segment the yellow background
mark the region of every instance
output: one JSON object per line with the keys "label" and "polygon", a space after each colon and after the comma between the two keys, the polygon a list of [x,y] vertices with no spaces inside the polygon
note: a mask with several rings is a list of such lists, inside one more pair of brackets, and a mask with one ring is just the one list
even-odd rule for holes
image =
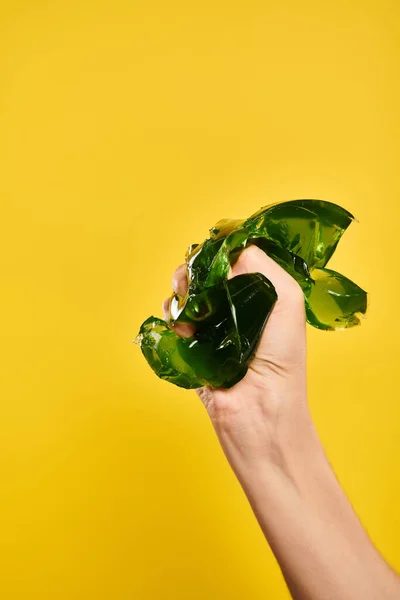
{"label": "yellow background", "polygon": [[376,545],[393,564],[400,569],[399,466],[399,263],[399,3],[391,1],[176,2],[19,0],[0,4],[0,185],[1,213],[0,260],[1,344],[0,463],[1,467],[0,592],[3,600],[99,600],[288,599],[282,576],[245,499],[220,450],[204,409],[193,392],[183,391],[155,378],[132,340],[145,317],[160,313],[161,300],[169,294],[172,270],[182,261],[187,244],[204,240],[209,227],[220,218],[247,216],[266,203],[297,198],[324,198],[341,204],[357,216],[330,264],[370,292],[369,314],[359,329],[333,334],[309,329],[309,387],[312,412],[332,464]]}

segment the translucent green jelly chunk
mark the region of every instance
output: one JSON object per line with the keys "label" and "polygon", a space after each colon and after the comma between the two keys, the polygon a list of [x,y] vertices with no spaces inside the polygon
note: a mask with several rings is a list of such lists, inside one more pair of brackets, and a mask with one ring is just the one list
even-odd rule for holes
{"label": "translucent green jelly chunk", "polygon": [[[136,340],[150,366],[159,377],[184,388],[195,388],[207,385],[213,388],[230,388],[244,377],[260,336],[277,298],[274,286],[266,277],[258,273],[242,275],[227,280],[229,269],[247,245],[255,244],[273,259],[298,281],[304,293],[307,321],[315,327],[327,330],[342,329],[358,325],[360,315],[365,314],[367,306],[367,293],[344,276],[325,267],[343,234],[353,219],[352,214],[335,204],[320,200],[295,200],[264,207],[246,220],[221,220],[210,231],[210,237],[201,244],[194,244],[189,247],[186,256],[188,279],[188,293],[183,297],[173,293],[170,308],[170,324],[156,317],[149,317],[142,325]],[[194,324],[196,333],[190,338],[179,337],[171,326],[174,322]]]}

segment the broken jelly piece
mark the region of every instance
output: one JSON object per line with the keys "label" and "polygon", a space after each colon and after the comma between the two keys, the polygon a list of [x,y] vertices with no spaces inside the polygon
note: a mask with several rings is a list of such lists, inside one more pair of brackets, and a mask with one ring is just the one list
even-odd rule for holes
{"label": "broken jelly piece", "polygon": [[[361,315],[365,314],[367,307],[367,293],[344,276],[326,267],[341,237],[354,218],[348,211],[333,203],[321,200],[294,200],[264,207],[246,220],[220,220],[210,231],[210,237],[200,244],[191,244],[185,256],[188,278],[188,289],[185,296],[172,294],[170,306],[170,319],[168,323],[156,317],[149,317],[142,325],[136,340],[150,366],[159,377],[183,388],[197,388],[205,385],[214,388],[230,388],[244,377],[265,325],[277,299],[275,287],[264,275],[257,273],[240,275],[227,280],[230,267],[247,246],[255,244],[295,278],[303,290],[308,323],[317,328],[327,330],[345,329],[359,324]],[[175,322],[195,325],[195,333],[190,337],[179,337],[171,326]]]}

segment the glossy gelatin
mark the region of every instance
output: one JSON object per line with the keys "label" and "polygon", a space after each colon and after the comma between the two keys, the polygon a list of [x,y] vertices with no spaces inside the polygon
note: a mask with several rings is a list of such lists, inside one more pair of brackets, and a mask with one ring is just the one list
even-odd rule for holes
{"label": "glossy gelatin", "polygon": [[[354,217],[338,205],[323,200],[295,200],[264,207],[246,220],[221,220],[210,231],[210,237],[202,243],[190,246],[185,258],[188,276],[188,291],[184,297],[172,294],[169,323],[155,317],[148,318],[142,325],[136,340],[150,366],[159,377],[184,388],[196,388],[207,385],[213,388],[230,388],[244,377],[262,331],[277,299],[275,288],[267,278],[259,273],[239,275],[227,280],[229,269],[247,245],[255,244],[285,269],[299,284],[303,290],[308,324],[327,330],[345,329],[359,324],[359,316],[367,311],[367,293],[344,276],[326,267],[341,237]],[[175,322],[195,325],[196,333],[188,338],[179,337],[171,326]]]}

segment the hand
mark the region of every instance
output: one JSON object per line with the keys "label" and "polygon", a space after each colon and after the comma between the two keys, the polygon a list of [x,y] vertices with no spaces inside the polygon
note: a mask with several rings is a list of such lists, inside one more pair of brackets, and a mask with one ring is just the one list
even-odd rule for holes
{"label": "hand", "polygon": [[[209,414],[222,447],[246,494],[261,527],[279,563],[293,597],[297,600],[319,600],[323,598],[336,598],[342,600],[393,600],[400,597],[400,579],[377,552],[362,527],[328,463],[308,410],[306,388],[306,354],[305,313],[303,293],[295,280],[259,248],[251,246],[242,253],[230,271],[230,277],[245,273],[258,272],[264,274],[275,286],[279,298],[266,324],[254,357],[244,378],[229,390],[204,388],[197,390]],[[184,264],[175,271],[172,286],[182,296],[187,290],[186,268]],[[178,335],[192,335],[194,330],[190,326],[175,325]],[[163,309],[168,312],[168,300]]]}
{"label": "hand", "polygon": [[[276,457],[280,444],[293,443],[293,431],[298,432],[301,423],[311,424],[306,401],[306,344],[304,296],[297,282],[259,248],[250,245],[241,255],[231,269],[229,277],[234,277],[240,274],[258,272],[266,276],[276,288],[278,299],[265,327],[254,357],[244,378],[229,390],[204,387],[197,390],[210,416],[225,452],[236,471],[239,455],[247,461]],[[184,296],[187,289],[187,277],[185,264],[175,270],[173,278],[173,290]],[[175,329],[178,334],[184,336],[193,334],[192,326],[176,325]],[[165,300],[163,307],[166,319],[168,314],[169,300]]]}

